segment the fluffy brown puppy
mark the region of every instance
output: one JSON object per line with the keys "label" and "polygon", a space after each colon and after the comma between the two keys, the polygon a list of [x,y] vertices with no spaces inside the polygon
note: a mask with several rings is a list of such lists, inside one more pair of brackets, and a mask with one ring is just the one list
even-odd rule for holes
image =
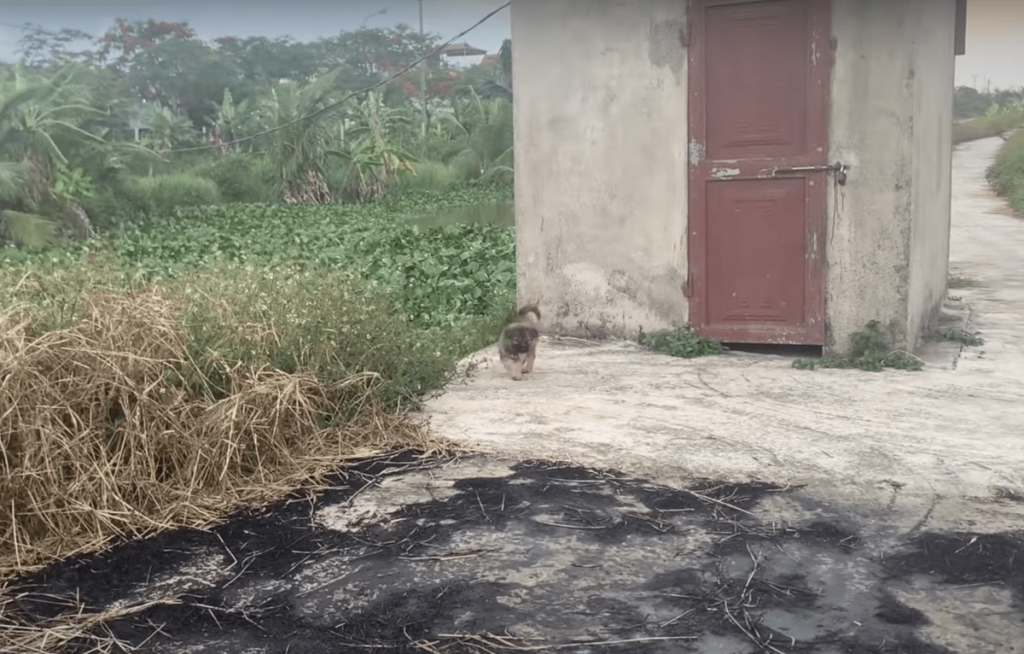
{"label": "fluffy brown puppy", "polygon": [[499,339],[499,356],[502,363],[510,374],[513,380],[520,380],[523,373],[531,373],[536,356],[536,349],[539,338],[539,328],[540,312],[536,306],[530,305],[520,309],[518,313],[519,320],[505,327]]}

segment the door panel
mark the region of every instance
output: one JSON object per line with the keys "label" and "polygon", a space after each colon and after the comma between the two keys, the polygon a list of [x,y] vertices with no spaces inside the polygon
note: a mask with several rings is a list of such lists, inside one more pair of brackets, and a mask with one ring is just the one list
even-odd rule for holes
{"label": "door panel", "polygon": [[708,263],[708,319],[712,325],[742,325],[753,320],[782,326],[801,323],[805,312],[803,292],[804,242],[802,225],[788,217],[802,215],[806,189],[803,179],[726,181],[708,185],[708,207],[716,219],[709,224],[707,234],[708,249],[713,252],[730,252],[730,257],[711,258]]}
{"label": "door panel", "polygon": [[[830,68],[829,0],[692,0],[690,56],[690,148],[689,277],[691,325],[704,335],[732,342],[824,344],[824,235],[827,141],[827,84]],[[788,169],[820,166],[819,170],[794,171]]]}

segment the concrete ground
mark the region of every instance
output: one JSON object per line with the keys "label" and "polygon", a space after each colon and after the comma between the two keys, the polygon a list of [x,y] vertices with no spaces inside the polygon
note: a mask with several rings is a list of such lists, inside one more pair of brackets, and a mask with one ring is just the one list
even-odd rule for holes
{"label": "concrete ground", "polygon": [[1019,528],[1024,522],[1024,225],[988,187],[984,175],[1003,141],[994,137],[957,147],[953,167],[953,215],[950,274],[973,279],[974,286],[951,290],[945,318],[956,325],[958,318],[985,340],[984,346],[963,348],[949,343],[924,347],[925,371],[796,370],[790,357],[739,353],[689,360],[678,359],[645,350],[634,343],[543,338],[535,371],[520,383],[509,379],[498,362],[495,347],[476,354],[477,370],[427,406],[435,430],[442,436],[503,459],[544,458],[614,469],[676,487],[697,478],[807,485],[804,491],[824,500],[865,508],[883,506],[913,529],[957,529],[989,532]]}

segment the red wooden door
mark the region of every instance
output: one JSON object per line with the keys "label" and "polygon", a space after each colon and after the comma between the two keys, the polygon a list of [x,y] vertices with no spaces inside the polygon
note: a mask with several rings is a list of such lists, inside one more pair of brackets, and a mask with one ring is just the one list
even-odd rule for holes
{"label": "red wooden door", "polygon": [[701,334],[728,342],[824,344],[824,273],[828,84],[831,64],[829,0],[691,0],[689,151],[689,293],[691,325]]}

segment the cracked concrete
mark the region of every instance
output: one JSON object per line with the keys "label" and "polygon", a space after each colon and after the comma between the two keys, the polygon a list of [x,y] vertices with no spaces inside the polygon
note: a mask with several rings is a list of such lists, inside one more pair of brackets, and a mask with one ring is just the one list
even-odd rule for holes
{"label": "cracked concrete", "polygon": [[923,372],[793,369],[790,357],[733,352],[725,356],[685,360],[650,352],[631,342],[543,338],[534,374],[518,383],[504,375],[493,347],[477,353],[470,377],[427,405],[433,428],[443,436],[491,455],[514,458],[546,458],[618,470],[677,487],[695,478],[801,484],[817,498],[864,507],[883,507],[902,516],[908,529],[957,529],[983,531],[1019,529],[1024,520],[1024,482],[1024,358],[1024,223],[989,189],[984,174],[1003,142],[996,137],[959,146],[954,153],[951,274],[973,280],[974,286],[951,290],[942,325],[969,324],[985,341],[984,346],[963,348],[949,343],[929,345],[920,353],[928,364]]}

